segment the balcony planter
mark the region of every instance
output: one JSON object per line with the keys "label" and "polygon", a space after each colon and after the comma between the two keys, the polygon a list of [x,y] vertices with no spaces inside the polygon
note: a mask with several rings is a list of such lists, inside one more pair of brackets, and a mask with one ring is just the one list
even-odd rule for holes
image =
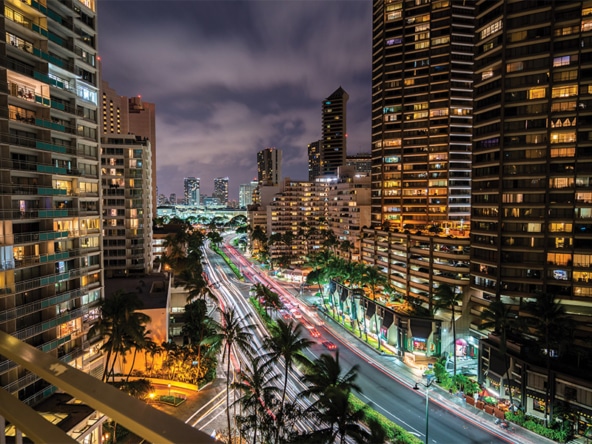
{"label": "balcony planter", "polygon": [[494,407],[494,411],[493,413],[495,417],[503,420],[504,418],[505,420],[505,412],[499,408],[498,407]]}
{"label": "balcony planter", "polygon": [[483,410],[484,406],[485,405],[483,401],[476,401],[475,405],[477,409]]}
{"label": "balcony planter", "polygon": [[494,410],[495,407],[491,405],[487,404],[486,404],[484,408],[485,412],[489,414],[493,414]]}
{"label": "balcony planter", "polygon": [[474,397],[470,396],[467,395],[465,398],[467,404],[474,406],[475,405],[475,401]]}

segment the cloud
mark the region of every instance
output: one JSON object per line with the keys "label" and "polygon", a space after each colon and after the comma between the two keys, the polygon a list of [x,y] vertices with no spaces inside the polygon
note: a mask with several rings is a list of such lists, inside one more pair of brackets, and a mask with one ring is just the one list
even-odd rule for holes
{"label": "cloud", "polygon": [[274,146],[284,151],[284,175],[299,179],[307,179],[306,146],[321,136],[321,101],[341,85],[349,94],[348,116],[349,154],[370,150],[371,5],[367,0],[337,1],[168,1],[164,2],[140,1],[99,1],[99,52],[103,61],[103,76],[119,94],[132,96],[141,93],[144,101],[156,103],[158,187],[160,192],[181,194],[184,175],[201,177],[203,192],[211,194],[214,177],[229,176],[231,197],[237,197],[239,185],[250,181],[256,174],[256,152],[264,148]]}

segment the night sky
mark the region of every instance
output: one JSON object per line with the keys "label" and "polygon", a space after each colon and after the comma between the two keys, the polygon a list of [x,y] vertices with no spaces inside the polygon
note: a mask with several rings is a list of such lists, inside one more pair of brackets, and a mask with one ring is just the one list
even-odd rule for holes
{"label": "night sky", "polygon": [[230,177],[230,199],[237,199],[239,185],[256,178],[256,152],[267,147],[283,149],[283,177],[307,180],[307,144],[321,138],[321,102],[340,86],[349,94],[348,111],[348,154],[370,151],[371,83],[371,0],[269,0],[252,1],[198,0],[98,0],[99,54],[102,60],[104,78],[119,94],[127,96],[141,95],[144,101],[156,103],[157,156],[159,193],[182,195],[184,176],[200,177],[202,194],[212,195],[214,177]]}

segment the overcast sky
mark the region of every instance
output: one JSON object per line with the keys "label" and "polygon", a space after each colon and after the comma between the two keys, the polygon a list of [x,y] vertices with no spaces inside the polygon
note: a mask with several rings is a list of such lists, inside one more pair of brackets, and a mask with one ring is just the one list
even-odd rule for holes
{"label": "overcast sky", "polygon": [[214,177],[230,177],[230,199],[238,199],[238,186],[256,177],[256,152],[267,147],[275,147],[283,151],[283,176],[307,180],[307,145],[321,137],[321,102],[341,85],[349,95],[348,110],[348,154],[370,151],[371,83],[371,0],[366,0],[98,0],[99,54],[102,60],[104,78],[119,94],[127,96],[141,95],[144,101],[156,103],[157,177],[158,193],[182,195],[184,176],[200,177],[202,194],[212,195]]}

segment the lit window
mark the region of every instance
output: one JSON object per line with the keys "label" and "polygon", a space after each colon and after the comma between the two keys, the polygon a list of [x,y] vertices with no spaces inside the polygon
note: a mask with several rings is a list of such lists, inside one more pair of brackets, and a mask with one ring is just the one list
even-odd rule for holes
{"label": "lit window", "polygon": [[429,48],[430,44],[429,40],[427,40],[425,41],[416,43],[415,45],[415,49],[417,50],[420,49]]}
{"label": "lit window", "polygon": [[583,32],[592,30],[592,20],[586,20],[582,21],[581,29]]}
{"label": "lit window", "polygon": [[577,94],[577,86],[575,85],[569,85],[571,86],[554,87],[552,90],[552,98],[565,97],[576,96]]}
{"label": "lit window", "polygon": [[481,76],[482,81],[483,80],[493,77],[494,72],[493,71],[491,68],[490,70],[484,71]]}
{"label": "lit window", "polygon": [[517,42],[526,39],[527,35],[527,31],[517,31],[519,32],[514,32],[509,34],[508,36],[509,42]]}
{"label": "lit window", "polygon": [[572,132],[552,132],[551,135],[551,140],[550,140],[552,144],[561,143],[572,143],[576,141],[576,132],[574,131]]}
{"label": "lit window", "polygon": [[501,30],[503,26],[503,23],[501,19],[496,22],[488,26],[482,30],[480,34],[480,38],[483,39],[496,32]]}
{"label": "lit window", "polygon": [[571,56],[567,56],[555,57],[553,60],[553,67],[556,67],[565,66],[569,65],[571,60]]}
{"label": "lit window", "polygon": [[511,62],[513,63],[508,63],[506,67],[507,72],[509,73],[511,72],[522,71],[524,68],[523,62]]}
{"label": "lit window", "polygon": [[539,87],[535,88],[531,88],[528,92],[528,98],[531,99],[538,99],[545,98],[546,96],[546,88],[544,87]]}
{"label": "lit window", "polygon": [[449,43],[450,39],[450,37],[448,36],[443,36],[445,37],[441,37],[432,39],[432,46],[436,46]]}

